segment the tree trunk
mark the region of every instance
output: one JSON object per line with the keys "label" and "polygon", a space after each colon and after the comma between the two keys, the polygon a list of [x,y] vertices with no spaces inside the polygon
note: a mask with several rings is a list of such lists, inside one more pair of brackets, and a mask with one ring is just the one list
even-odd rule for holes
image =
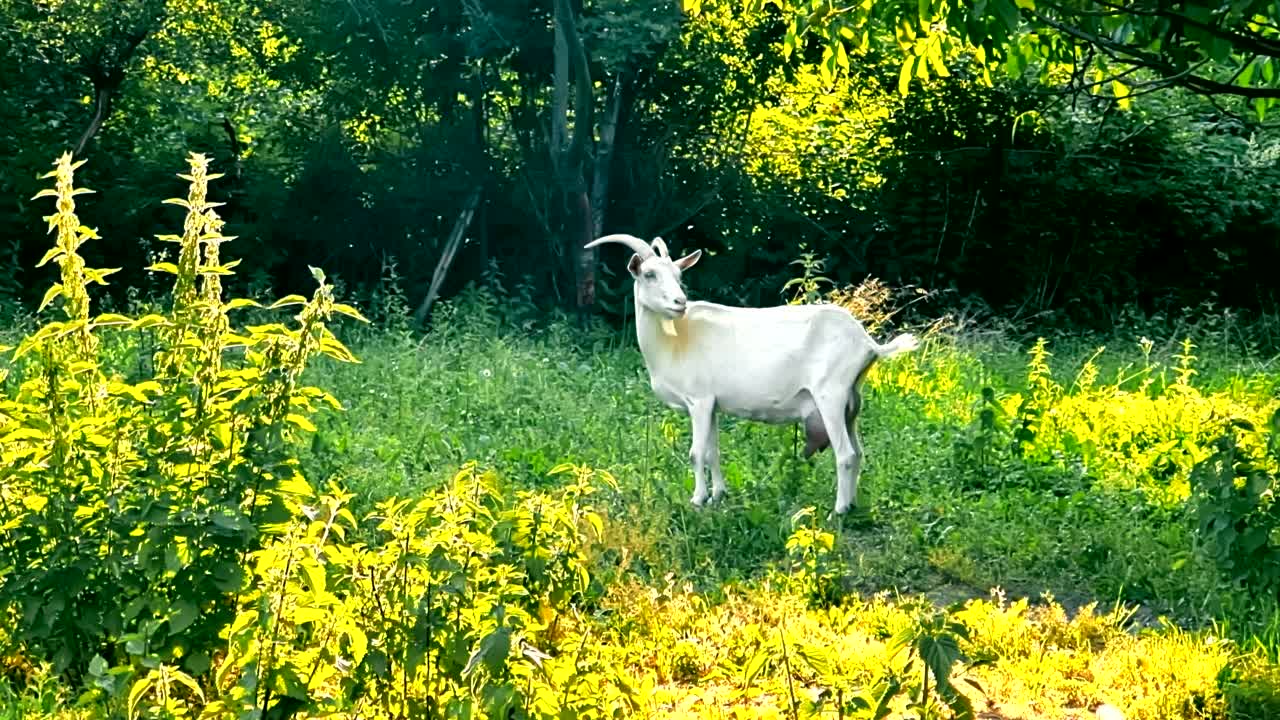
{"label": "tree trunk", "polygon": [[441,287],[458,249],[471,222],[483,192],[483,186],[476,186],[468,196],[446,242],[436,266],[427,295],[414,313],[414,320],[417,325],[424,323],[434,302],[438,296]]}
{"label": "tree trunk", "polygon": [[99,131],[109,116],[114,103],[114,96],[123,83],[126,67],[140,45],[160,21],[160,14],[147,20],[142,27],[123,37],[122,45],[117,51],[109,45],[100,46],[81,66],[94,88],[94,111],[89,123],[75,145],[73,156],[80,156]]}
{"label": "tree trunk", "polygon": [[[577,308],[580,316],[585,316],[595,301],[595,253],[582,247],[592,239],[592,208],[585,168],[588,145],[594,129],[594,98],[588,62],[569,0],[554,0],[555,24],[553,113],[551,127],[551,146],[552,158],[567,214],[564,230],[564,239],[568,257],[574,259]],[[568,106],[570,69],[574,80],[574,124],[571,137],[568,131]]]}
{"label": "tree trunk", "polygon": [[[591,211],[592,227],[591,234],[593,239],[604,234],[605,219],[609,197],[609,184],[612,167],[612,160],[621,109],[624,104],[624,76],[620,73],[615,78],[606,104],[604,116],[601,121],[591,189]],[[587,252],[591,254],[591,261],[594,265],[597,256],[595,247]]]}
{"label": "tree trunk", "polygon": [[[487,92],[484,76],[484,65],[482,61],[477,72],[473,102],[475,142],[479,151],[479,161],[478,173],[482,187],[487,186],[490,170],[490,162],[488,144]],[[482,269],[487,267],[489,260],[489,249],[485,198],[482,195],[477,210],[478,216],[475,221],[481,260]]]}
{"label": "tree trunk", "polygon": [[94,112],[88,125],[75,146],[72,155],[76,157],[80,157],[90,141],[99,131],[110,112],[112,101],[112,88],[104,87],[95,87]]}

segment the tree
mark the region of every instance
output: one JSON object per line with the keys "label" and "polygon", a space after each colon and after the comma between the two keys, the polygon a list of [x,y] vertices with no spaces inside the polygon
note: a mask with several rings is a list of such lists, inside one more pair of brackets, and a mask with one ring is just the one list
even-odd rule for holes
{"label": "tree", "polygon": [[[950,75],[962,63],[957,56],[968,55],[989,83],[991,70],[1002,67],[1015,78],[1034,68],[1042,81],[1074,91],[1103,92],[1122,102],[1137,94],[1177,86],[1203,95],[1230,96],[1251,100],[1261,116],[1280,95],[1280,4],[1273,0],[975,0],[919,0],[914,3],[865,0],[849,4],[820,0],[751,0],[755,11],[774,5],[790,20],[785,45],[792,52],[812,37],[824,47],[823,67],[828,75],[848,69],[850,54],[878,47],[897,49],[902,55],[899,88],[905,95],[913,78]],[[684,0],[686,8],[698,13],[701,0]]]}

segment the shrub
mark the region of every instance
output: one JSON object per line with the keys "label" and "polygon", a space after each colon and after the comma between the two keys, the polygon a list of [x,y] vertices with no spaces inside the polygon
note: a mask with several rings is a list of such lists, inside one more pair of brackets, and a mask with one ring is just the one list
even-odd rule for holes
{"label": "shrub", "polygon": [[[14,380],[0,405],[0,606],[21,611],[16,635],[33,652],[51,660],[56,671],[77,675],[130,659],[154,668],[171,661],[196,674],[208,669],[219,632],[234,616],[237,595],[246,589],[242,560],[278,533],[290,501],[306,499],[313,492],[299,472],[292,441],[313,427],[309,418],[321,405],[339,406],[326,392],[299,383],[300,374],[317,353],[350,363],[356,360],[325,326],[334,314],[360,317],[353,308],[336,303],[322,273],[313,271],[319,285],[311,299],[291,295],[270,306],[300,308],[291,327],[277,322],[233,331],[229,314],[257,303],[245,300],[223,301],[220,281],[237,263],[220,258],[222,222],[207,197],[208,163],[203,156],[191,154],[188,197],[166,201],[186,209],[183,233],[159,238],[179,245],[177,263],[159,263],[150,269],[175,276],[169,310],[132,319],[120,314],[92,315],[89,284],[104,284],[113,270],[87,267],[79,248],[99,236],[77,218],[74,197],[90,191],[73,187],[75,164],[68,153],[56,161],[55,186],[36,195],[55,198],[56,210],[46,219],[57,240],[40,264],[57,263],[61,275],[40,306],[60,305],[66,319],[45,321],[12,351]],[[101,340],[122,338],[133,345],[138,361],[129,378],[106,362]],[[145,335],[155,354],[141,352]]]}

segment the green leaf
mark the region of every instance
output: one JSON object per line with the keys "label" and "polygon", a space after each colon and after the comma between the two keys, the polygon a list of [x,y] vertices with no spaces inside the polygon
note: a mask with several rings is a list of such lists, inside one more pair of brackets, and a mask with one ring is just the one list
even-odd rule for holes
{"label": "green leaf", "polygon": [[314,595],[320,595],[325,591],[326,585],[326,580],[324,567],[314,563],[306,563],[301,566],[301,570],[304,582],[310,592]]}
{"label": "green leaf", "polygon": [[187,600],[179,600],[173,604],[173,612],[169,619],[169,635],[175,635],[184,631],[192,625],[199,616],[199,611],[195,605]]}
{"label": "green leaf", "polygon": [[960,656],[960,651],[955,637],[948,633],[937,635],[926,635],[920,638],[917,645],[919,654],[939,681],[949,679],[952,666]]}
{"label": "green leaf", "polygon": [[109,669],[107,661],[99,654],[95,654],[89,665],[89,672],[92,677],[100,678],[106,675]]}
{"label": "green leaf", "polygon": [[1000,20],[1009,32],[1015,32],[1019,24],[1019,16],[1017,7],[1011,0],[990,0],[990,5]]}
{"label": "green leaf", "polygon": [[1249,87],[1252,83],[1253,76],[1258,66],[1258,62],[1254,60],[1250,60],[1240,69],[1236,84],[1243,87]]}
{"label": "green leaf", "polygon": [[463,676],[469,676],[481,663],[487,668],[491,676],[496,676],[505,664],[511,647],[510,629],[504,626],[497,629],[482,639],[470,656],[463,671]]}
{"label": "green leaf", "polygon": [[783,55],[784,59],[789,59],[796,50],[798,46],[796,24],[793,20],[789,25],[783,40]]}

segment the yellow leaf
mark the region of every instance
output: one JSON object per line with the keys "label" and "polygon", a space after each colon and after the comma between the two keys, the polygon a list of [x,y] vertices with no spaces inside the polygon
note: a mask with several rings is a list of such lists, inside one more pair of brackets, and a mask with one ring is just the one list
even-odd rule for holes
{"label": "yellow leaf", "polygon": [[269,309],[275,309],[288,306],[305,304],[307,302],[306,298],[300,295],[294,294],[280,299],[268,306]]}
{"label": "yellow leaf", "polygon": [[338,314],[346,316],[364,322],[369,322],[358,310],[351,306],[340,303],[335,303],[332,307],[332,311]]}
{"label": "yellow leaf", "polygon": [[910,83],[915,64],[918,58],[914,56],[908,56],[901,67],[898,85],[899,92],[902,96],[906,96],[909,91]]}
{"label": "yellow leaf", "polygon": [[63,287],[61,283],[58,283],[49,288],[38,308],[37,312],[43,311],[56,297],[62,293]]}
{"label": "yellow leaf", "polygon": [[94,320],[94,326],[119,325],[128,325],[132,324],[132,320],[124,315],[109,313],[104,313]]}
{"label": "yellow leaf", "polygon": [[35,267],[42,267],[51,260],[62,254],[63,250],[59,247],[53,247],[47,252]]}

